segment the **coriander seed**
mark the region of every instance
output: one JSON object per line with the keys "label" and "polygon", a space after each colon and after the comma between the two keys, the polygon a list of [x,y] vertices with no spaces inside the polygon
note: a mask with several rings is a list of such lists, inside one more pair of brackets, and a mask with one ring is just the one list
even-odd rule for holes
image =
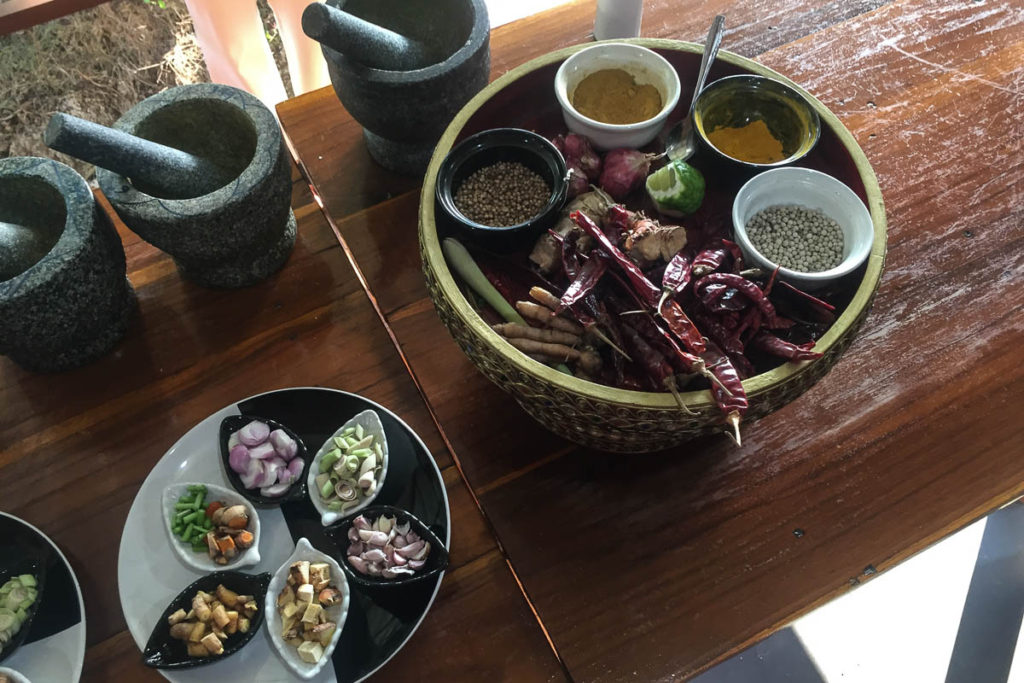
{"label": "coriander seed", "polygon": [[541,211],[551,196],[551,188],[542,177],[521,163],[502,161],[478,169],[463,181],[453,197],[457,209],[469,219],[479,224],[496,227],[507,227],[528,221]]}

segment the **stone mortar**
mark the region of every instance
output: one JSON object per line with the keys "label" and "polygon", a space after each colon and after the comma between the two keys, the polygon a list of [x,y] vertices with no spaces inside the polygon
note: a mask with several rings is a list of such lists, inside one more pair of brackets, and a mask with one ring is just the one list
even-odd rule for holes
{"label": "stone mortar", "polygon": [[141,101],[113,125],[119,130],[216,161],[219,166],[233,170],[234,180],[212,192],[192,198],[174,199],[163,197],[159,188],[147,186],[105,169],[97,168],[98,184],[126,225],[147,241],[171,255],[183,277],[201,286],[223,288],[245,287],[264,280],[284,265],[295,242],[295,220],[290,208],[291,186],[289,157],[276,118],[256,97],[235,88],[214,83],[175,87]]}
{"label": "stone mortar", "polygon": [[54,160],[32,157],[0,158],[0,343],[0,352],[28,370],[39,372],[61,371],[84,365],[109,351],[123,337],[136,300],[134,291],[126,276],[125,256],[119,236],[104,211],[98,206],[85,180],[70,168]]}
{"label": "stone mortar", "polygon": [[384,167],[400,173],[422,175],[441,134],[461,107],[487,84],[490,70],[489,21],[483,0],[326,0],[328,4],[423,43],[437,56],[438,62],[424,68],[407,71],[393,71],[371,68],[327,46],[322,46],[334,90],[348,113],[363,126],[365,139],[371,156]]}

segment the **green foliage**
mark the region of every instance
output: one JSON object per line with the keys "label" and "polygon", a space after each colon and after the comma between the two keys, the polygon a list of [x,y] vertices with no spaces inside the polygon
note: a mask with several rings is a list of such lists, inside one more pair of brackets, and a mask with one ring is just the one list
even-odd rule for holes
{"label": "green foliage", "polygon": [[157,5],[161,9],[166,9],[166,4],[165,0],[143,0],[144,3],[148,5]]}

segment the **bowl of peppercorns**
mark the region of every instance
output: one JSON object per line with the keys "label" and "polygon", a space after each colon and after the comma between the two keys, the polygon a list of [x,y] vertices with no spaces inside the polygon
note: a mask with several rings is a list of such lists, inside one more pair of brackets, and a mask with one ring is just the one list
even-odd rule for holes
{"label": "bowl of peppercorns", "polygon": [[753,177],[738,192],[733,204],[732,217],[736,241],[747,262],[769,273],[778,267],[778,277],[804,289],[819,289],[855,271],[867,258],[873,242],[873,222],[862,199],[844,183],[827,174],[807,168],[789,167],[769,170]]}
{"label": "bowl of peppercorns", "polygon": [[566,200],[568,171],[564,158],[550,141],[533,132],[515,128],[499,128],[480,132],[459,143],[444,159],[439,169],[436,182],[437,217],[443,226],[489,248],[500,250],[511,250],[532,245],[536,238],[555,223]]}

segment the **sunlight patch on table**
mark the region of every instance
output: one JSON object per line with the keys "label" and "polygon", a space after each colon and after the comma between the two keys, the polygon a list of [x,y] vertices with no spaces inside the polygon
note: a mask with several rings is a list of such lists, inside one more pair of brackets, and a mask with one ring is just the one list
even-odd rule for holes
{"label": "sunlight patch on table", "polygon": [[824,678],[830,683],[877,683],[885,681],[915,681],[919,683],[941,683],[945,678],[986,522],[980,520],[856,589],[796,621],[792,626]]}

